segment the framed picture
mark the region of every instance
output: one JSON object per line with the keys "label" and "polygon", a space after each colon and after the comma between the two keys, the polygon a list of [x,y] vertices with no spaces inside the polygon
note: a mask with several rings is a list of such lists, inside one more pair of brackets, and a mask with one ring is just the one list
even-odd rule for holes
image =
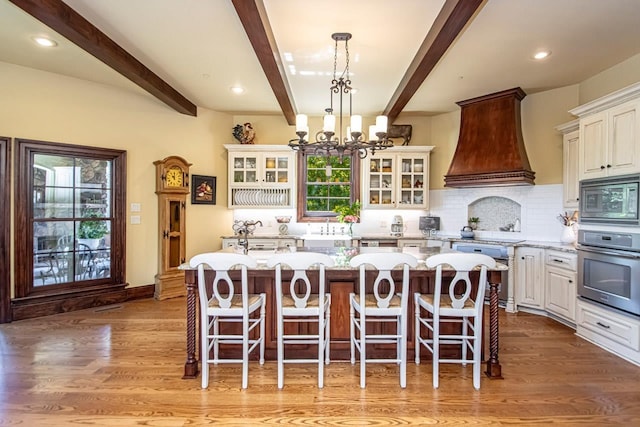
{"label": "framed picture", "polygon": [[216,177],[212,176],[192,175],[191,198],[191,204],[209,204],[216,205]]}

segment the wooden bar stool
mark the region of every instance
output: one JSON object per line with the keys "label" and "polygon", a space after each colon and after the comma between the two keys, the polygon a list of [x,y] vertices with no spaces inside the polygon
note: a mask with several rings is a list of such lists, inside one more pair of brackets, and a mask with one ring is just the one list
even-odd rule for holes
{"label": "wooden bar stool", "polygon": [[[480,378],[484,297],[487,280],[487,269],[495,267],[496,261],[488,255],[468,253],[445,253],[429,257],[425,263],[427,267],[436,268],[436,277],[434,293],[429,295],[414,293],[415,309],[415,363],[420,364],[420,345],[425,346],[433,355],[433,388],[439,388],[439,363],[448,363],[473,364],[473,384],[476,389],[480,389]],[[444,359],[440,357],[440,345],[460,345],[462,358],[458,359]],[[443,265],[449,265],[456,271],[450,285],[448,294],[441,294],[442,286]],[[451,323],[460,324],[460,333],[441,334],[440,329],[442,323]],[[469,273],[479,268],[479,277],[475,299],[473,295],[473,286]],[[423,337],[421,325],[429,333]],[[472,351],[472,359],[468,358],[467,350]],[[428,315],[423,317],[421,309],[425,309]]]}
{"label": "wooden bar stool", "polygon": [[[409,268],[417,266],[417,259],[410,254],[398,253],[373,253],[357,255],[351,259],[350,266],[359,267],[359,292],[350,294],[350,327],[351,363],[355,365],[355,350],[359,351],[360,357],[360,387],[365,389],[366,379],[366,363],[395,363],[400,365],[400,384],[401,388],[406,388],[407,318],[409,287]],[[370,359],[366,357],[366,346],[370,344],[383,344],[393,342],[396,346],[396,358]],[[373,293],[367,293],[366,270],[367,264],[376,270],[377,275],[373,283]],[[391,273],[398,266],[402,266],[402,287],[399,293]],[[387,294],[381,289],[387,287]],[[386,331],[393,328],[392,332]]]}
{"label": "wooden bar stool", "polygon": [[[256,260],[244,254],[226,253],[205,253],[194,256],[190,261],[190,267],[198,267],[198,280],[201,324],[202,378],[202,388],[207,388],[209,380],[209,364],[228,363],[242,363],[242,388],[246,389],[248,385],[248,358],[250,353],[259,346],[260,356],[260,365],[264,363],[265,302],[266,298],[264,293],[256,294],[249,294],[247,268],[257,266]],[[242,344],[242,359],[220,359],[219,354],[219,344]],[[225,323],[242,323],[242,330],[240,334],[220,333],[220,326]],[[237,291],[229,275],[229,270],[239,267],[241,274],[241,288]],[[215,276],[211,285],[207,286],[205,275],[206,266],[215,271]],[[258,338],[251,338],[251,332],[257,328]],[[256,311],[259,315],[251,317]]]}
{"label": "wooden bar stool", "polygon": [[[282,390],[284,382],[284,363],[301,363],[318,362],[318,387],[323,388],[324,370],[324,363],[329,364],[330,322],[330,294],[326,292],[325,275],[325,267],[334,265],[332,258],[325,254],[308,252],[304,253],[290,253],[280,254],[270,257],[267,261],[268,267],[275,267],[277,334],[278,387]],[[285,345],[299,345],[308,344],[317,345],[317,358],[310,358],[286,359],[285,354]],[[316,324],[316,332],[286,334],[285,329],[285,323],[296,323]],[[291,280],[286,281],[287,287],[283,286],[284,282],[281,271],[287,266],[294,271]],[[315,266],[318,270],[318,278],[317,283],[312,283],[306,271]],[[312,288],[316,289],[314,294]]]}

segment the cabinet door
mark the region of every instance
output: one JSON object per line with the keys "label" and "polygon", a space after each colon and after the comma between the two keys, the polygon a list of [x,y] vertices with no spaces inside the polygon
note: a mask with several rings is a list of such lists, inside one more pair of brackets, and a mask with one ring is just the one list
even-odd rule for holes
{"label": "cabinet door", "polygon": [[563,138],[563,204],[565,208],[578,209],[579,187],[578,154],[579,146],[579,130],[565,134]]}
{"label": "cabinet door", "polygon": [[286,186],[290,183],[292,178],[291,173],[291,166],[293,162],[293,157],[289,154],[276,154],[272,155],[266,154],[261,159],[261,175],[260,182],[275,186],[277,184]]}
{"label": "cabinet door", "polygon": [[547,265],[545,277],[545,306],[546,310],[557,315],[573,322],[575,321],[575,307],[577,294],[576,281],[576,272]]}
{"label": "cabinet door", "polygon": [[368,156],[368,161],[365,167],[364,182],[366,198],[364,205],[367,207],[374,208],[378,207],[387,208],[395,207],[395,196],[394,189],[396,185],[395,180],[396,158],[392,155],[379,155],[376,152],[376,157]]}
{"label": "cabinet door", "polygon": [[517,279],[516,287],[517,305],[519,305],[542,309],[544,308],[544,263],[543,250],[538,248],[518,247],[515,254],[516,279]]}
{"label": "cabinet door", "polygon": [[253,184],[258,182],[258,168],[259,164],[258,157],[254,154],[250,155],[246,155],[239,153],[230,155],[229,163],[231,170],[231,182],[237,184],[241,183],[248,184]]}
{"label": "cabinet door", "polygon": [[403,208],[427,208],[428,190],[427,192],[428,180],[424,178],[428,171],[428,157],[423,155],[407,155],[398,155],[398,171],[401,178],[397,180],[398,186],[397,193],[399,196],[396,205]]}
{"label": "cabinet door", "polygon": [[585,179],[606,176],[607,172],[606,167],[607,148],[606,141],[606,112],[600,113],[585,117],[580,120],[579,151],[580,154],[579,159],[580,179]]}
{"label": "cabinet door", "polygon": [[638,102],[634,101],[611,109],[608,116],[608,161],[606,165],[609,175],[620,175],[637,172],[640,170],[638,139],[640,120],[638,116]]}

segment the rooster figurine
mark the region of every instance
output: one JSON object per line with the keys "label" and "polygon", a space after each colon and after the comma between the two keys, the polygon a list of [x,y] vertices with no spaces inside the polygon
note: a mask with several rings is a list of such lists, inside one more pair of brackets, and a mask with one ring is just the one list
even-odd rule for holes
{"label": "rooster figurine", "polygon": [[233,134],[234,138],[238,140],[242,144],[252,144],[255,137],[255,131],[250,123],[248,122],[243,125],[237,124],[233,129]]}

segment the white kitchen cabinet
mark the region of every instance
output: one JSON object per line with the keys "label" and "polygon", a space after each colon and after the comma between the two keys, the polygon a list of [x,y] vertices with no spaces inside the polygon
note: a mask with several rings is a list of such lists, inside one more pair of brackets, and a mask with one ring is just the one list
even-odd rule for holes
{"label": "white kitchen cabinet", "polygon": [[[285,248],[296,247],[297,243],[296,239],[277,238],[259,237],[261,238],[248,237],[249,249],[274,250],[280,248]],[[234,248],[238,247],[238,237],[228,237],[222,239],[222,248]]]}
{"label": "white kitchen cabinet", "polygon": [[577,255],[572,253],[550,250],[546,250],[545,275],[545,310],[572,323],[575,323],[575,310],[577,294],[577,275],[576,271]]}
{"label": "white kitchen cabinet", "polygon": [[229,185],[228,198],[228,207],[233,208],[270,208],[293,207],[295,192],[295,155],[288,146],[276,145],[224,145],[228,152],[228,181]]}
{"label": "white kitchen cabinet", "polygon": [[576,334],[613,353],[640,365],[640,320],[636,317],[608,307],[581,299],[577,299]]}
{"label": "white kitchen cabinet", "polygon": [[640,83],[638,83],[574,109],[569,112],[579,117],[579,140],[578,149],[579,155],[578,164],[580,180],[592,178],[623,175],[633,173],[640,172]]}
{"label": "white kitchen cabinet", "polygon": [[544,297],[544,249],[529,247],[516,247],[515,251],[516,305],[543,310],[545,306]]}
{"label": "white kitchen cabinet", "polygon": [[428,209],[429,181],[429,162],[432,146],[422,146],[418,147],[395,147],[378,152],[374,155],[370,155],[365,158],[362,170],[363,192],[363,208],[381,208],[386,209],[395,208],[410,209],[414,208],[423,209]]}
{"label": "white kitchen cabinet", "polygon": [[579,123],[578,119],[555,128],[563,134],[563,207],[567,210],[578,209],[579,195]]}

